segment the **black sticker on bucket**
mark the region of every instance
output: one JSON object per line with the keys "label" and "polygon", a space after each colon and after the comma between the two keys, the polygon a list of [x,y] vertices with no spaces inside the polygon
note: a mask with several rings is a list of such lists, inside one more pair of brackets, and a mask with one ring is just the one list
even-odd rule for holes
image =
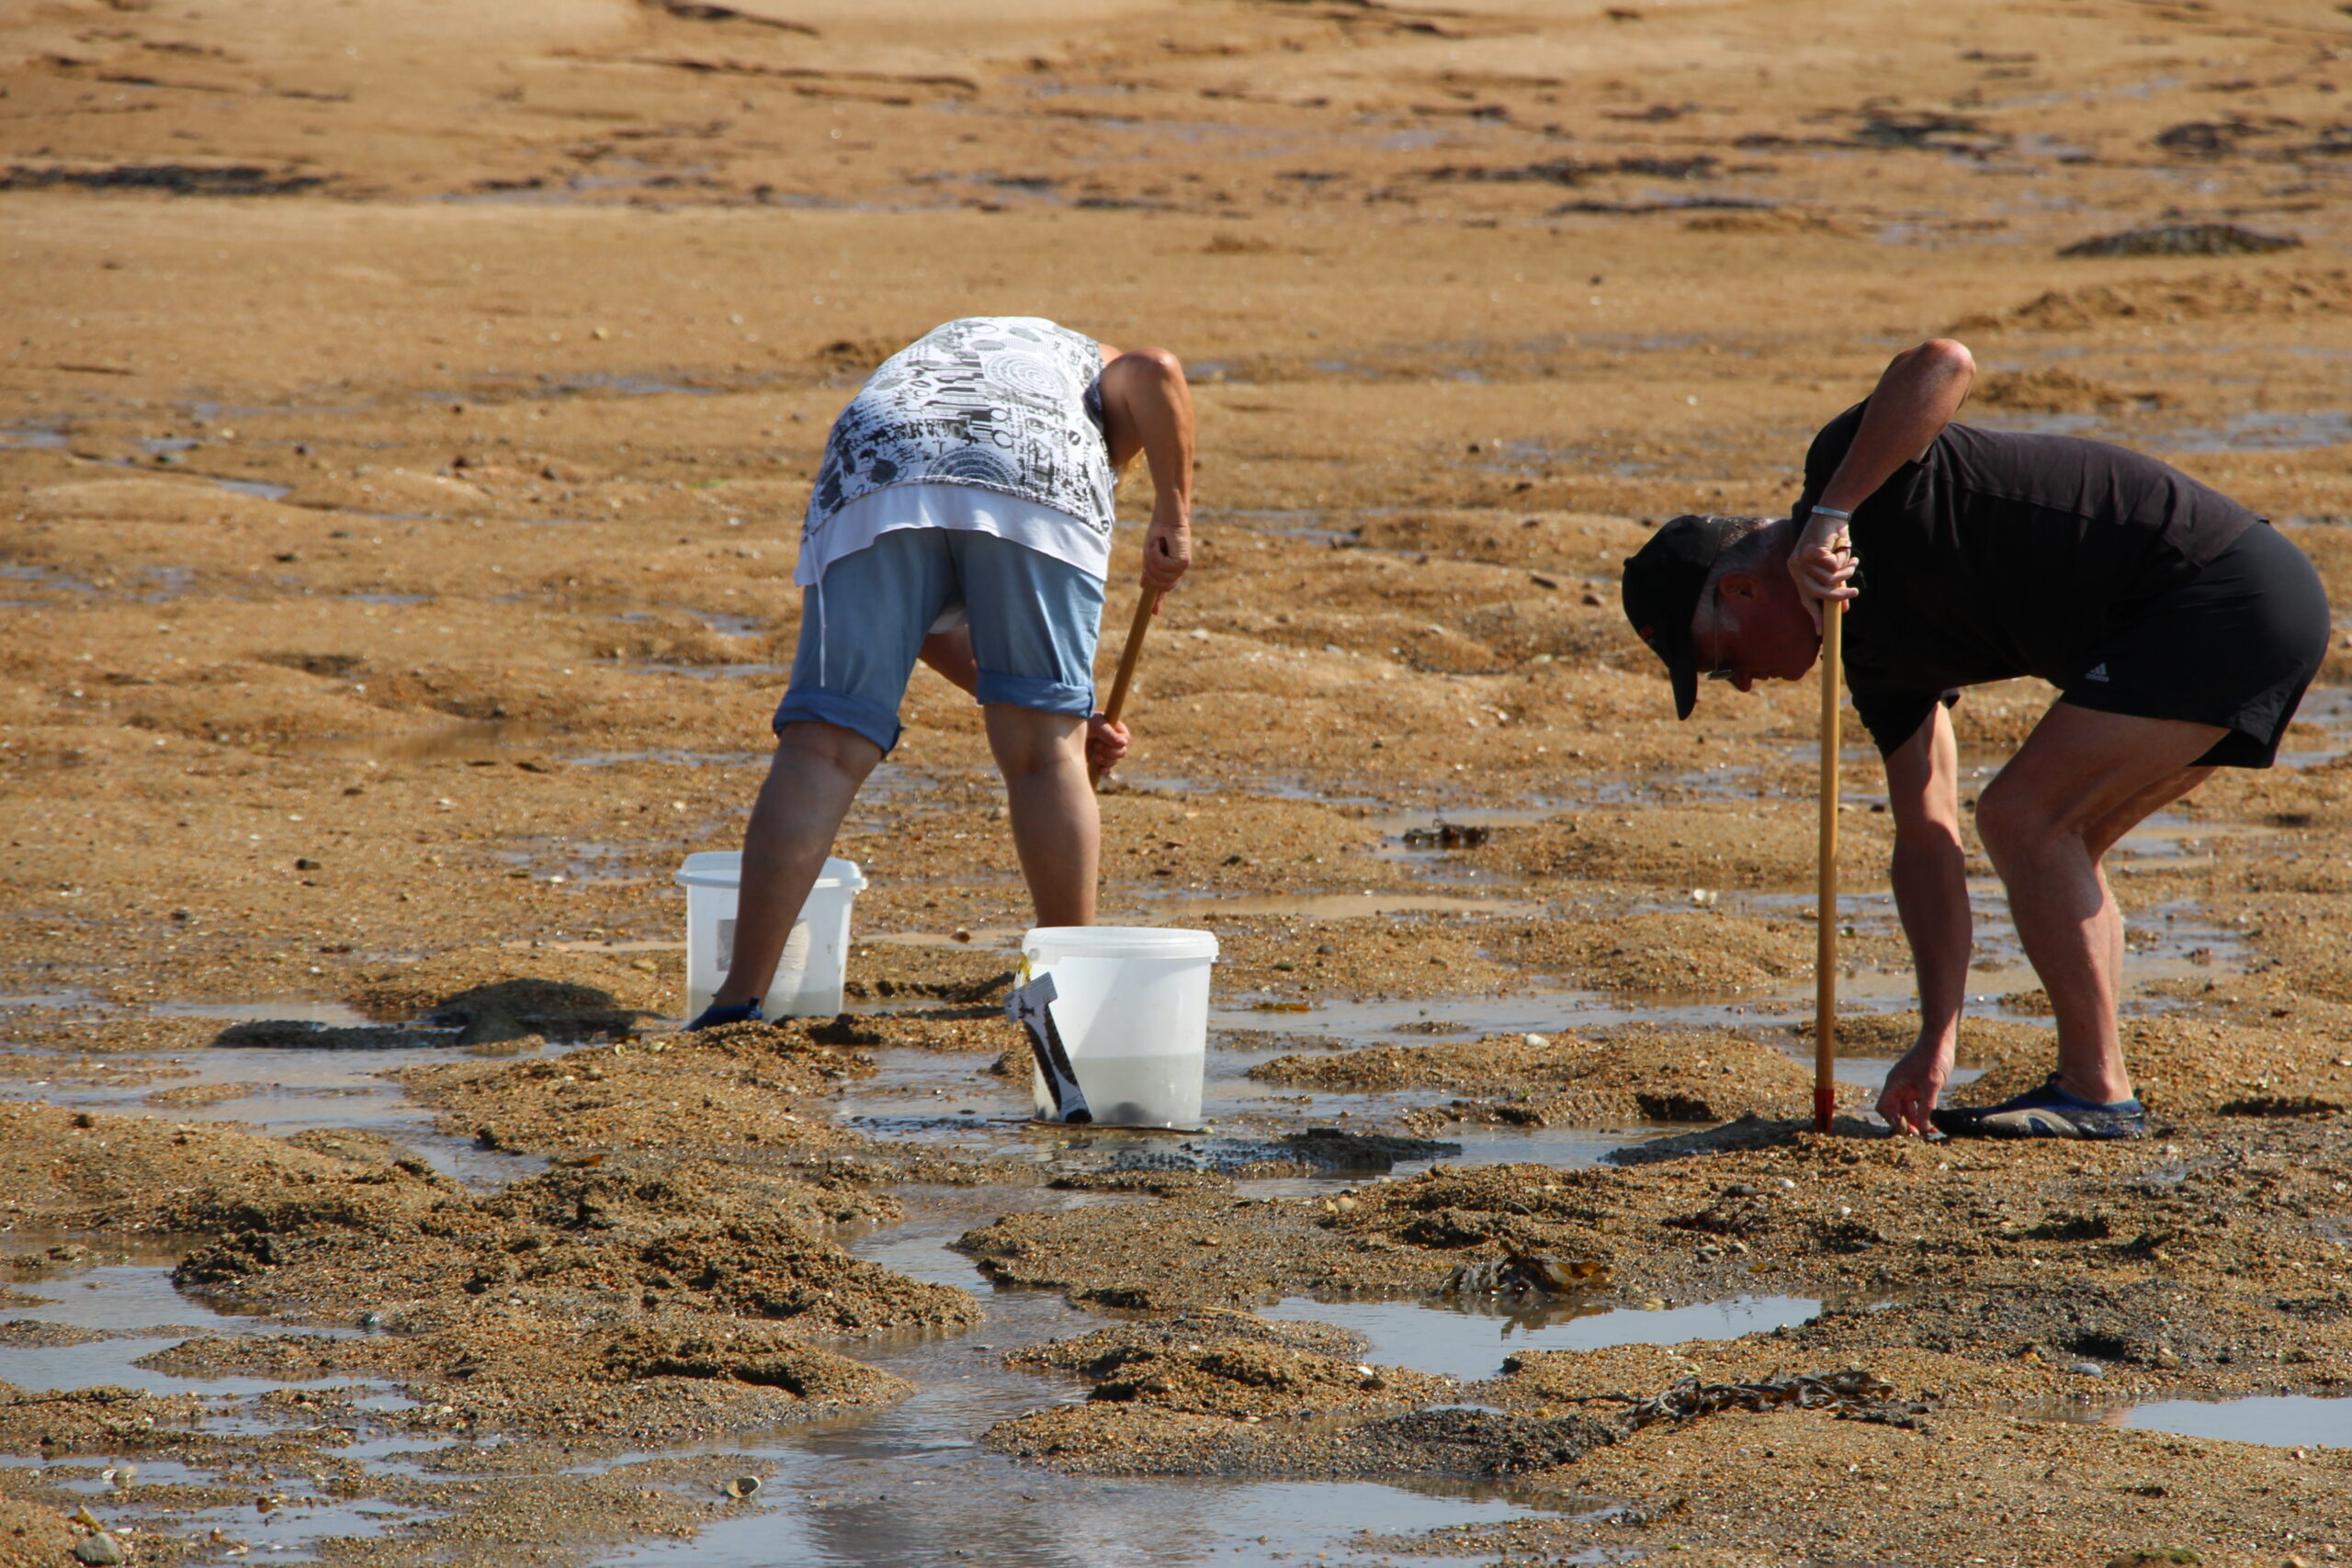
{"label": "black sticker on bucket", "polygon": [[1046,974],[1009,993],[1004,1003],[1007,1017],[1023,1027],[1056,1111],[1056,1119],[1066,1123],[1091,1123],[1092,1116],[1069,1060],[1049,1005],[1058,995],[1051,974]]}

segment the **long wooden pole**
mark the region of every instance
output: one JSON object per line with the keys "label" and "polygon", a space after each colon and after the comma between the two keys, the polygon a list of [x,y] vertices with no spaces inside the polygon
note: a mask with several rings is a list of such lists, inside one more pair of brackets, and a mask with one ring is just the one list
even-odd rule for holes
{"label": "long wooden pole", "polygon": [[[1118,722],[1130,690],[1146,634],[1158,607],[1161,595],[1160,591],[1146,588],[1142,592],[1115,674],[1111,693],[1103,711],[1105,718],[1114,724]],[[1090,784],[1099,785],[1101,775],[1089,761]]]}
{"label": "long wooden pole", "polygon": [[1838,825],[1840,783],[1840,703],[1843,600],[1825,603],[1822,649],[1817,914],[1815,1104],[1815,1131],[1826,1134],[1830,1130],[1835,1092],[1838,917]]}

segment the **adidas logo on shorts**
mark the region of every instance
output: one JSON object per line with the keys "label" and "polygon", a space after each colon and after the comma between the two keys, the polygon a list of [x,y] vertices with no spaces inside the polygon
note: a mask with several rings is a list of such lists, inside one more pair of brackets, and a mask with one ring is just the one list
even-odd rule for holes
{"label": "adidas logo on shorts", "polygon": [[2103,661],[2092,667],[2085,673],[2084,680],[2104,682],[2111,682],[2106,666]]}

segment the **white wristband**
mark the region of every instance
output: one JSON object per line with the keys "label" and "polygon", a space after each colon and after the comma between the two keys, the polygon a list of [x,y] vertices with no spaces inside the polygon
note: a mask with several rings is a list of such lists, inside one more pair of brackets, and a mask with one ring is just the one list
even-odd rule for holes
{"label": "white wristband", "polygon": [[1842,521],[1850,521],[1852,516],[1851,512],[1823,506],[1817,504],[1811,508],[1808,514],[1809,518],[1826,517]]}

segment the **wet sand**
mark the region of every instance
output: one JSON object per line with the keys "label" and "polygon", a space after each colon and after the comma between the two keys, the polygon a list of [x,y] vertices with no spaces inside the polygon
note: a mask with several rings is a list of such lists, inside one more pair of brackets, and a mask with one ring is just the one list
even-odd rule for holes
{"label": "wet sand", "polygon": [[[1193,5],[299,5],[61,0],[0,17],[0,1562],[60,1562],[103,1524],[133,1561],[548,1562],[1069,1560],[1074,1516],[1139,1562],[1551,1562],[1650,1552],[1696,1563],[2318,1563],[2352,1548],[2352,1430],[2201,1436],[2115,1425],[2145,1402],[2342,1393],[2352,1374],[2345,1119],[2352,1103],[2352,619],[2274,771],[2224,774],[2118,850],[2109,869],[2130,920],[2126,1043],[2158,1135],[2120,1149],[1898,1145],[1866,1112],[1910,1006],[1875,761],[1845,758],[1845,1072],[1836,1136],[1804,1131],[1814,933],[1814,685],[1709,697],[1684,727],[1616,606],[1616,564],[1671,513],[1785,508],[1807,439],[1909,342],[1954,332],[1984,368],[1969,418],[2149,449],[2270,514],[2352,605],[2345,17],[2287,6],[1985,8]],[[1027,1069],[996,1006],[1027,910],[975,710],[928,673],[837,851],[865,866],[846,1017],[684,1040],[680,858],[736,844],[797,632],[797,524],[830,417],[880,356],[943,319],[1032,311],[1185,358],[1200,408],[1199,564],[1153,630],[1133,712],[1136,750],[1104,798],[1104,917],[1218,932],[1208,1133],[1189,1138],[1027,1126]],[[1973,843],[1979,932],[1961,1098],[2008,1094],[2046,1070],[2048,1010]],[[1379,1355],[1315,1307],[1425,1313],[1432,1339],[1499,1324],[1474,1377]],[[1956,713],[1973,795],[2050,700],[2025,682],[1973,692]],[[1752,1297],[1824,1303],[1773,1328],[1666,1344],[1684,1311]],[[1661,1341],[1547,1348],[1546,1325],[1648,1310]],[[1103,668],[1134,609],[1135,527],[1120,531]],[[1857,1370],[1833,1398],[1788,1380]]]}

